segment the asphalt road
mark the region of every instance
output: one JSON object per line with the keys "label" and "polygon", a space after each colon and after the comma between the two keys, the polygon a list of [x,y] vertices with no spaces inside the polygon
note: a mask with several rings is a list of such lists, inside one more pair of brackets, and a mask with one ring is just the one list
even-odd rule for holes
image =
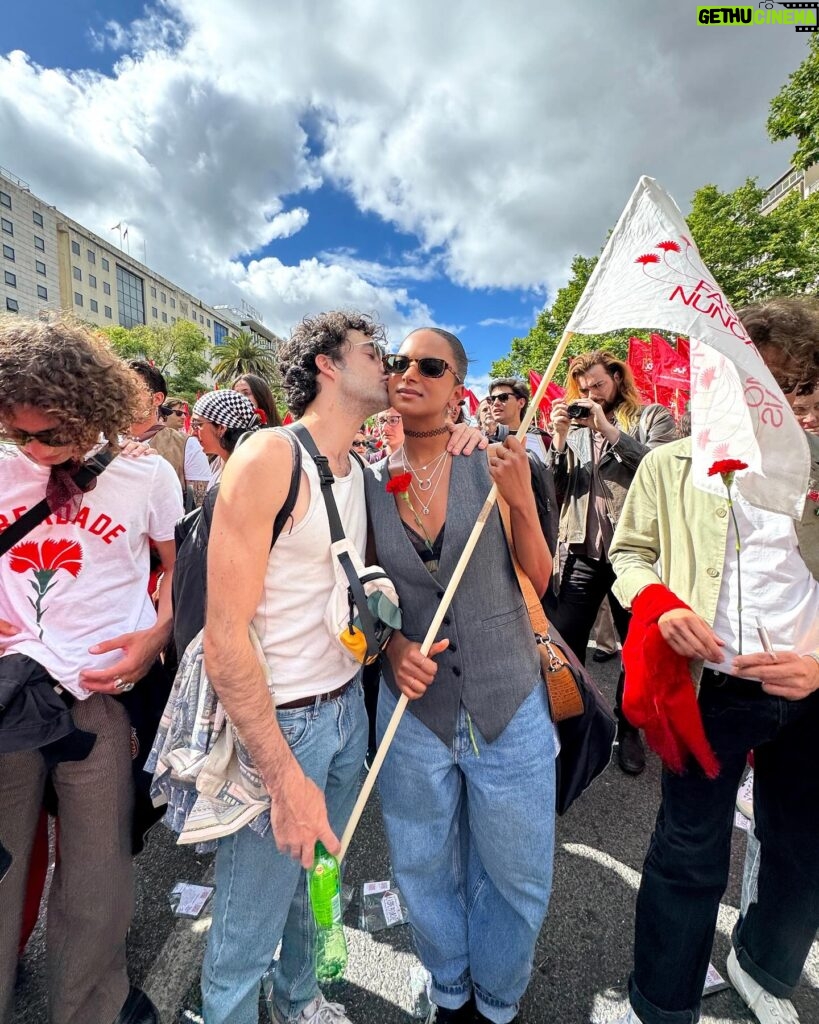
{"label": "asphalt road", "polygon": [[[640,870],[659,800],[659,762],[651,755],[644,775],[628,778],[613,765],[558,823],[553,892],[549,914],[539,938],[532,981],[521,1005],[520,1024],[608,1024],[622,1012],[631,960],[634,907]],[[158,827],[138,860],[137,907],[129,942],[129,958],[132,981],[147,988],[162,1012],[163,1024],[193,1024],[199,1020],[198,970],[208,925],[207,908],[199,920],[180,919],[172,913],[168,894],[178,881],[208,882],[213,859],[174,845],[172,834]],[[330,1000],[343,1002],[354,1024],[406,1024],[413,1020],[410,972],[416,963],[407,926],[370,934],[357,929],[358,899],[356,895],[345,917],[350,957],[345,981],[327,990]],[[389,863],[377,799],[374,795],[358,829],[346,861],[345,880],[360,889],[362,882],[389,878]],[[9,1024],[47,1024],[43,986],[43,929],[41,920],[24,957],[17,989],[17,1008]],[[731,876],[722,905],[712,960],[723,973],[731,929],[736,921],[746,834],[736,829]],[[804,1024],[819,1022],[819,943],[815,944],[794,1003]],[[702,1017],[704,1024],[734,1024],[755,1020],[731,989],[705,998]],[[613,696],[618,659],[601,666],[589,664],[606,694]]]}

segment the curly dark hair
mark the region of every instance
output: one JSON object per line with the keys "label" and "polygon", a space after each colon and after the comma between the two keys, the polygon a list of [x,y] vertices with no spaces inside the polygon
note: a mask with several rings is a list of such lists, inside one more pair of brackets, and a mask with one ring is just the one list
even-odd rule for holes
{"label": "curly dark hair", "polygon": [[97,443],[101,432],[112,445],[119,445],[119,435],[144,416],[145,386],[137,375],[114,352],[106,339],[81,322],[61,316],[36,320],[4,315],[0,320],[0,423],[19,406],[29,406],[55,419],[82,451],[88,450]]}
{"label": "curly dark hair", "polygon": [[328,355],[336,365],[343,365],[347,342],[347,336],[350,331],[359,331],[383,349],[385,342],[384,327],[371,316],[352,311],[335,311],[304,318],[294,329],[288,342],[282,347],[279,357],[279,366],[285,400],[290,411],[297,418],[301,417],[319,392],[318,373],[315,360],[318,355]]}
{"label": "curly dark hair", "polygon": [[798,372],[804,382],[810,384],[819,380],[819,300],[813,296],[782,296],[760,303],[751,304],[739,310],[737,315],[751,339],[757,347],[769,346],[784,351],[789,358],[799,364]]}

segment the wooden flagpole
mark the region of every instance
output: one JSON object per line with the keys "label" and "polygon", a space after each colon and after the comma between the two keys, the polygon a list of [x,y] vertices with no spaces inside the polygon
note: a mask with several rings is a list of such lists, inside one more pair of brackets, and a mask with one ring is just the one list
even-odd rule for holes
{"label": "wooden flagpole", "polygon": [[[497,498],[497,486],[493,484],[462,553],[421,646],[421,652],[425,657],[434,643],[439,630]],[[408,704],[408,698],[402,694],[389,722],[341,839],[341,848],[338,858],[340,863],[344,858],[399,724]],[[539,385],[522,419],[516,435],[518,440],[523,441],[529,426],[563,356],[572,334],[566,331],[557,347]]]}

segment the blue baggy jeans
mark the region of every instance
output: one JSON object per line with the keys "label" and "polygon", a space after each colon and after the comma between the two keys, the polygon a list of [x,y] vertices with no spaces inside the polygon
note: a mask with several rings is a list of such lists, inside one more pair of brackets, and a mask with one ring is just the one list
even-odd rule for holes
{"label": "blue baggy jeans", "polygon": [[[248,826],[219,841],[216,857],[216,885],[212,923],[202,970],[202,1001],[205,1024],[257,1024],[260,981],[271,962],[280,939],[283,947],[274,978],[274,1000],[282,1018],[293,1020],[318,993],[314,964],[314,924],[303,870],[298,862],[278,851],[271,831],[262,837]],[[367,719],[360,680],[355,680],[339,698],[306,708],[277,711],[279,725],[305,775],[324,791],[331,829],[340,837],[354,804],[367,745]]]}
{"label": "blue baggy jeans", "polygon": [[[447,746],[409,711],[404,715],[379,777],[382,808],[395,878],[405,898],[418,955],[432,976],[432,998],[437,1005],[452,1009],[462,1006],[473,992],[480,1012],[497,1024],[511,1022],[530,978],[536,940],[547,911],[552,881],[555,816],[555,762],[557,742],[543,684],[540,680],[497,740],[488,744],[473,725],[475,751],[463,706],[453,743]],[[379,697],[378,732],[380,738],[398,701],[382,680]]]}

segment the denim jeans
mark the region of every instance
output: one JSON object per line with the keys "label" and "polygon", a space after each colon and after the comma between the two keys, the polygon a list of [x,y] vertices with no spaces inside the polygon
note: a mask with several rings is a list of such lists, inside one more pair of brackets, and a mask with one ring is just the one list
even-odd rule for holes
{"label": "denim jeans", "polygon": [[732,939],[741,967],[779,999],[792,995],[819,924],[819,837],[815,809],[819,804],[819,774],[816,770],[816,738],[819,733],[819,692],[797,702],[766,695],[757,682],[705,671],[699,697],[705,731],[721,765],[717,779],[709,781],[693,762],[683,776],[663,772],[662,801],[645,862],[637,901],[634,969],[629,985],[631,1004],[644,1024],[692,1024],[699,1019],[699,1005],[713,941],[719,904],[728,880],[736,792],[751,748],[755,751],[754,806],[756,833],[761,845],[757,901],[749,906]]}
{"label": "denim jeans", "polygon": [[[257,1024],[260,982],[281,939],[282,949],[274,980],[274,1001],[284,1019],[295,1019],[318,991],[314,967],[314,924],[305,882],[305,873],[298,862],[278,851],[271,831],[262,837],[248,827],[219,841],[216,857],[216,885],[212,922],[202,972],[202,1001],[205,1024]],[[367,720],[360,681],[356,680],[338,699],[309,707],[278,711],[278,723],[305,775],[324,791],[331,829],[340,837],[354,804],[367,744]]]}
{"label": "denim jeans", "polygon": [[[567,557],[561,579],[561,584],[556,608],[550,615],[550,620],[580,661],[584,664],[590,636],[603,599],[608,595],[615,628],[622,644],[625,640],[631,616],[619,603],[611,591],[615,578],[614,570],[606,559],[591,559],[571,551]],[[618,680],[615,701],[615,712],[619,721],[624,684],[624,673],[622,668]]]}
{"label": "denim jeans", "polygon": [[[465,1003],[473,991],[480,1012],[497,1024],[505,1024],[514,1018],[531,973],[535,944],[548,907],[552,879],[555,814],[555,761],[557,743],[543,685],[540,681],[500,736],[490,745],[473,725],[471,734],[463,706],[454,740],[448,747],[409,711],[403,717],[379,777],[382,808],[395,878],[406,900],[418,955],[432,976],[432,998],[437,1005],[453,1009]],[[382,681],[378,711],[378,734],[382,737],[397,701]]]}

